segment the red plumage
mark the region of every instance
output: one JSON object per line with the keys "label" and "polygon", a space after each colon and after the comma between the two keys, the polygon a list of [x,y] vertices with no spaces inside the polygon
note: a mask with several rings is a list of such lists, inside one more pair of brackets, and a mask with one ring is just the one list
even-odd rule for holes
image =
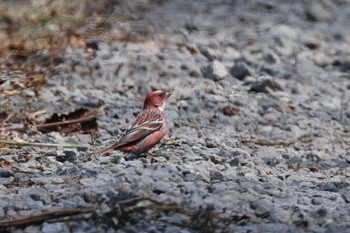
{"label": "red plumage", "polygon": [[135,154],[141,154],[146,152],[157,144],[168,132],[168,127],[164,112],[165,101],[171,94],[161,91],[155,91],[147,95],[144,102],[143,111],[139,113],[135,120],[131,125],[128,130],[125,131],[121,137],[116,143],[109,147],[98,152],[102,154],[108,153],[114,150],[118,150]]}

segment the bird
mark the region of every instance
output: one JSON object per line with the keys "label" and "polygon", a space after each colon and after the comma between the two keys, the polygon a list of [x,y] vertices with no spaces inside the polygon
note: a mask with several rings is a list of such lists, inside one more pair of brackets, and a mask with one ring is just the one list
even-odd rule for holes
{"label": "bird", "polygon": [[150,93],[146,96],[144,101],[143,110],[137,115],[135,120],[130,126],[122,135],[117,142],[109,147],[103,149],[98,152],[100,154],[104,154],[109,153],[115,150],[131,153],[137,155],[143,154],[159,143],[164,136],[169,132],[167,121],[164,113],[165,103],[171,94],[161,90],[157,90]]}

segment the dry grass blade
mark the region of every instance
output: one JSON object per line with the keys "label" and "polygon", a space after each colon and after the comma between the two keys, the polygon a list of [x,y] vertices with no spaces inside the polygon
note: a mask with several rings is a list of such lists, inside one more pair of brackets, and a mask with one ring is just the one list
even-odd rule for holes
{"label": "dry grass blade", "polygon": [[89,147],[86,145],[65,144],[61,144],[43,143],[33,143],[20,140],[0,140],[0,144],[10,145],[19,146],[23,146],[42,147],[58,147],[67,148],[71,148],[84,149]]}

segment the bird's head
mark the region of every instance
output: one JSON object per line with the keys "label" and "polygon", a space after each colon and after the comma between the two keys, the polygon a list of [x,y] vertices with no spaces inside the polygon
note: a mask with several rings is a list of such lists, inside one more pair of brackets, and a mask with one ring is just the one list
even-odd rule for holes
{"label": "bird's head", "polygon": [[166,99],[172,94],[159,90],[152,92],[147,95],[144,102],[144,106],[143,109],[148,109],[157,108],[161,111],[164,111],[165,103]]}

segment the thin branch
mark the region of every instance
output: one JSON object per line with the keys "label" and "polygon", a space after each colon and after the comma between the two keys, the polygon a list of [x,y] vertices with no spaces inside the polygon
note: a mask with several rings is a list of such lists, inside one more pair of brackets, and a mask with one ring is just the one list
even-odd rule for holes
{"label": "thin branch", "polygon": [[58,148],[59,147],[66,148],[70,148],[85,149],[89,147],[88,145],[84,145],[66,144],[62,144],[44,143],[36,143],[28,142],[21,140],[0,140],[0,144],[11,145],[19,146],[23,146],[42,147],[54,147]]}
{"label": "thin branch", "polygon": [[38,224],[48,220],[58,219],[59,218],[73,216],[81,214],[85,214],[92,213],[97,210],[97,207],[92,207],[90,208],[80,208],[64,210],[59,210],[35,215],[27,217],[19,218],[21,219],[4,220],[0,221],[0,228],[24,226],[34,224]]}
{"label": "thin branch", "polygon": [[149,197],[145,197],[141,196],[140,197],[136,197],[125,200],[119,201],[118,204],[123,206],[123,205],[127,206],[128,205],[135,205],[140,202],[143,201],[148,201],[156,204],[160,204],[161,203]]}
{"label": "thin branch", "polygon": [[[17,219],[7,220],[0,220],[0,228],[25,226],[35,224],[40,224],[46,221],[52,222],[71,221],[76,220],[80,215],[85,214],[90,214],[97,213],[103,208],[100,206],[94,206],[96,207],[82,208],[66,209],[47,212]],[[147,197],[138,197],[134,198],[128,199],[116,203],[115,207],[113,208],[111,212],[115,212],[113,209],[118,210],[120,206],[124,206],[133,207],[135,208],[131,208],[132,211],[136,211],[148,209],[155,210],[180,213],[189,216],[194,216],[195,213],[176,205],[166,204],[162,204],[155,200],[151,198]],[[143,201],[148,201],[152,204],[139,205]],[[109,215],[106,213],[100,217],[105,217]]]}
{"label": "thin branch", "polygon": [[195,213],[186,209],[183,208],[175,205],[159,204],[152,204],[145,207],[148,209],[159,210],[161,211],[174,212],[186,215],[187,216],[191,217],[195,215]]}

